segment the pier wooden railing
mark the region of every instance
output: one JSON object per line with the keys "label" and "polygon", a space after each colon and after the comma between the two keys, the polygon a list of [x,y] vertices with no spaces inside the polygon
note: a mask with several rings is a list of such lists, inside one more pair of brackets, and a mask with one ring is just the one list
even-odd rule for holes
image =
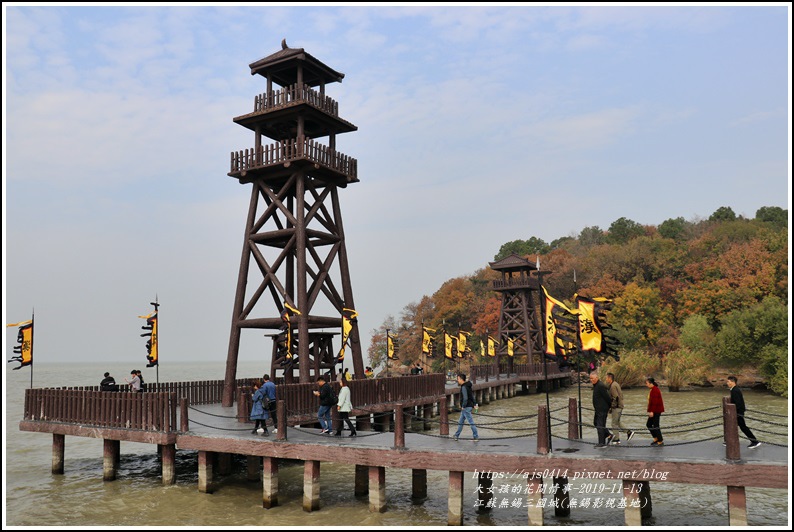
{"label": "pier wooden railing", "polygon": [[154,393],[116,392],[105,392],[85,390],[73,390],[50,388],[34,389],[25,390],[24,420],[67,423],[96,426],[106,428],[136,429],[149,431],[174,432],[177,427],[177,394],[164,392]]}
{"label": "pier wooden railing", "polygon": [[[372,379],[358,379],[350,382],[351,399],[354,409],[400,402],[409,402],[429,398],[437,398],[444,395],[446,379],[444,374],[434,373],[432,374]],[[316,414],[319,407],[319,398],[312,393],[319,388],[316,383],[299,383],[295,384],[276,384],[277,399],[285,401],[288,416],[298,416]],[[251,388],[246,386],[240,388],[238,408],[241,415],[246,420],[251,408]],[[340,383],[332,381],[331,385],[338,395]]]}
{"label": "pier wooden railing", "polygon": [[[206,380],[202,381],[170,382],[159,383],[146,381],[146,393],[176,393],[178,398],[186,397],[191,405],[211,404],[221,402],[224,380]],[[72,387],[43,388],[49,390],[101,391],[99,386],[79,386]],[[237,379],[234,386],[238,387],[250,385],[255,379],[250,378],[246,379]],[[128,385],[122,382],[118,386],[121,393],[129,390]]]}
{"label": "pier wooden railing", "polygon": [[[502,374],[507,374],[507,365],[500,366],[495,363],[491,364],[472,365],[469,370],[471,379],[475,381],[478,380],[490,380],[498,378]],[[513,371],[509,376],[528,377],[540,377],[544,376],[544,368],[543,363],[533,362],[520,364],[513,364]],[[558,363],[552,362],[546,362],[548,375],[552,375],[561,373]]]}

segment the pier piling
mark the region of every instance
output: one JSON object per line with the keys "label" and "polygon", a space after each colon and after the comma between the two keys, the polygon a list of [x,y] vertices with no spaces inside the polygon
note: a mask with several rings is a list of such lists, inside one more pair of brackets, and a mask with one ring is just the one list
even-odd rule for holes
{"label": "pier piling", "polygon": [[463,504],[464,472],[460,471],[449,471],[449,478],[448,503],[448,525],[453,526],[461,526],[463,522]]}
{"label": "pier piling", "polygon": [[385,479],[385,467],[379,466],[370,466],[368,475],[369,487],[369,511],[375,513],[384,513],[386,506]]}

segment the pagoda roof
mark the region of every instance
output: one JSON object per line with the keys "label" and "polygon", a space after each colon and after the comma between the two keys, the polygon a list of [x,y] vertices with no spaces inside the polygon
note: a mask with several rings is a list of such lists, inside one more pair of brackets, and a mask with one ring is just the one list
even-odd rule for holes
{"label": "pagoda roof", "polygon": [[527,259],[514,253],[498,261],[489,263],[490,267],[495,270],[520,270],[524,269],[533,270],[537,269],[535,265]]}
{"label": "pagoda roof", "polygon": [[281,86],[287,86],[297,82],[297,64],[302,62],[303,70],[303,82],[312,87],[321,85],[330,82],[341,82],[344,77],[343,73],[336,71],[309,54],[302,48],[289,48],[284,38],[281,50],[268,56],[249,64],[252,75],[259,74],[266,78],[269,73],[273,81]]}

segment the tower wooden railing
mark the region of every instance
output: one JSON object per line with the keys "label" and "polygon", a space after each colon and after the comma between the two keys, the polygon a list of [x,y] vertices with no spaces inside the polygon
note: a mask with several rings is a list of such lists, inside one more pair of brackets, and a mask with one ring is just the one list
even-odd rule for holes
{"label": "tower wooden railing", "polygon": [[280,164],[301,159],[309,160],[352,178],[357,178],[357,160],[307,137],[294,138],[255,148],[249,148],[231,153],[230,173],[242,172],[247,170]]}
{"label": "tower wooden railing", "polygon": [[305,103],[317,108],[333,116],[338,117],[338,103],[330,97],[321,94],[305,84],[299,87],[297,83],[270,92],[269,98],[267,92],[254,97],[254,113],[268,111],[288,106],[292,104]]}

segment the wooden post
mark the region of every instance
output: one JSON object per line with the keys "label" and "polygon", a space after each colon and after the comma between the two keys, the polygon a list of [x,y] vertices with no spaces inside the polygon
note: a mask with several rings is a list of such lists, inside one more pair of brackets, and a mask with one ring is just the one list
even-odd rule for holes
{"label": "wooden post", "polygon": [[[278,459],[273,457],[263,457],[262,475],[263,489],[263,508],[269,509],[278,505],[278,494],[279,490],[278,479],[279,470],[278,463]],[[317,463],[319,470],[319,461]],[[319,484],[318,489],[319,492]]]}
{"label": "wooden post", "polygon": [[231,462],[232,454],[223,452],[224,453],[217,453],[217,469],[219,475],[229,475],[231,471]]}
{"label": "wooden post", "polygon": [[116,466],[118,462],[117,456],[120,451],[120,440],[115,440],[103,439],[103,481],[112,481],[116,479],[117,471]]}
{"label": "wooden post", "polygon": [[423,430],[427,431],[432,429],[431,421],[430,421],[433,415],[433,405],[434,404],[430,403],[423,406],[422,411],[423,411],[422,415],[423,419]]}
{"label": "wooden post", "polygon": [[238,388],[237,393],[237,421],[243,423],[247,422],[249,418],[250,410],[246,412],[245,406],[248,402],[244,400],[244,396],[242,388]]}
{"label": "wooden post", "polygon": [[369,470],[368,466],[360,465],[355,465],[355,477],[354,496],[363,496],[368,495],[369,487],[369,483],[368,478]]}
{"label": "wooden post", "polygon": [[258,456],[247,456],[247,463],[246,472],[248,481],[256,481],[260,480],[261,472],[261,463],[262,459]]}
{"label": "wooden post", "polygon": [[384,431],[383,424],[384,426],[384,421],[385,414],[381,412],[373,413],[373,421],[372,425],[374,431],[382,432]]}
{"label": "wooden post", "polygon": [[395,422],[394,427],[394,448],[401,449],[405,447],[404,418],[403,404],[400,403],[395,404],[394,417]]}
{"label": "wooden post", "polygon": [[652,504],[650,488],[650,481],[639,481],[639,489],[638,493],[640,502],[640,510],[642,518],[648,518],[652,517]]}
{"label": "wooden post", "polygon": [[198,451],[198,488],[201,493],[212,493],[213,473],[213,469],[214,453],[209,451]]}
{"label": "wooden post", "polygon": [[175,444],[167,444],[162,446],[162,453],[161,457],[162,461],[161,465],[162,471],[162,481],[163,485],[172,485],[176,483],[175,462],[176,449]]}
{"label": "wooden post", "polygon": [[303,502],[303,507],[304,511],[309,512],[319,509],[320,503],[320,462],[315,460],[306,460],[304,463],[304,479]]}
{"label": "wooden post", "polygon": [[383,513],[386,507],[385,480],[385,467],[377,466],[369,466],[369,511],[376,513]]}
{"label": "wooden post", "polygon": [[727,486],[729,521],[729,526],[748,526],[746,506],[746,497],[745,488],[741,486]]}
{"label": "wooden post", "polygon": [[555,486],[554,493],[554,498],[555,502],[554,507],[555,516],[560,517],[565,517],[570,516],[570,496],[567,488],[568,484],[568,477],[553,477],[553,485]]}
{"label": "wooden post", "polygon": [[626,504],[624,512],[626,526],[635,526],[637,527],[642,525],[641,506],[641,501],[639,492],[642,488],[640,482],[636,482],[629,480],[623,480],[622,486],[623,492],[623,496],[626,500]]}
{"label": "wooden post", "polygon": [[575,440],[579,439],[578,412],[578,404],[576,398],[569,398],[568,413],[568,439]]}
{"label": "wooden post", "polygon": [[287,425],[286,421],[287,417],[286,410],[286,404],[284,400],[278,400],[276,404],[277,412],[277,420],[278,418],[276,440],[280,440],[283,441],[287,440]]}
{"label": "wooden post", "polygon": [[738,432],[738,423],[736,410],[736,406],[729,402],[729,397],[723,397],[723,404],[724,440],[726,444],[725,450],[726,454],[725,456],[726,460],[740,460],[741,456]]}
{"label": "wooden post", "polygon": [[463,507],[464,471],[449,471],[449,478],[448,503],[448,526],[461,526],[463,523]]}
{"label": "wooden post", "polygon": [[52,474],[64,474],[64,461],[65,439],[65,435],[61,434],[53,434],[52,455]]}
{"label": "wooden post", "polygon": [[189,432],[188,405],[187,398],[183,397],[180,400],[180,432]]}
{"label": "wooden post", "polygon": [[526,502],[528,510],[528,526],[543,526],[543,508],[539,503],[543,496],[543,478],[530,475],[527,481],[527,493]]}
{"label": "wooden post", "polygon": [[489,513],[492,508],[493,490],[492,492],[493,482],[493,478],[488,472],[479,472],[477,476],[478,478],[477,503],[477,513]]}
{"label": "wooden post", "polygon": [[448,408],[448,399],[446,395],[439,401],[440,427],[440,435],[449,435]]}
{"label": "wooden post", "polygon": [[549,447],[548,436],[548,422],[546,406],[544,405],[538,405],[537,430],[537,454],[548,454]]}
{"label": "wooden post", "polygon": [[427,497],[427,469],[412,469],[412,499],[423,499]]}
{"label": "wooden post", "polygon": [[357,432],[362,431],[372,431],[372,424],[370,420],[370,415],[368,412],[367,414],[361,415],[356,416],[356,426]]}

